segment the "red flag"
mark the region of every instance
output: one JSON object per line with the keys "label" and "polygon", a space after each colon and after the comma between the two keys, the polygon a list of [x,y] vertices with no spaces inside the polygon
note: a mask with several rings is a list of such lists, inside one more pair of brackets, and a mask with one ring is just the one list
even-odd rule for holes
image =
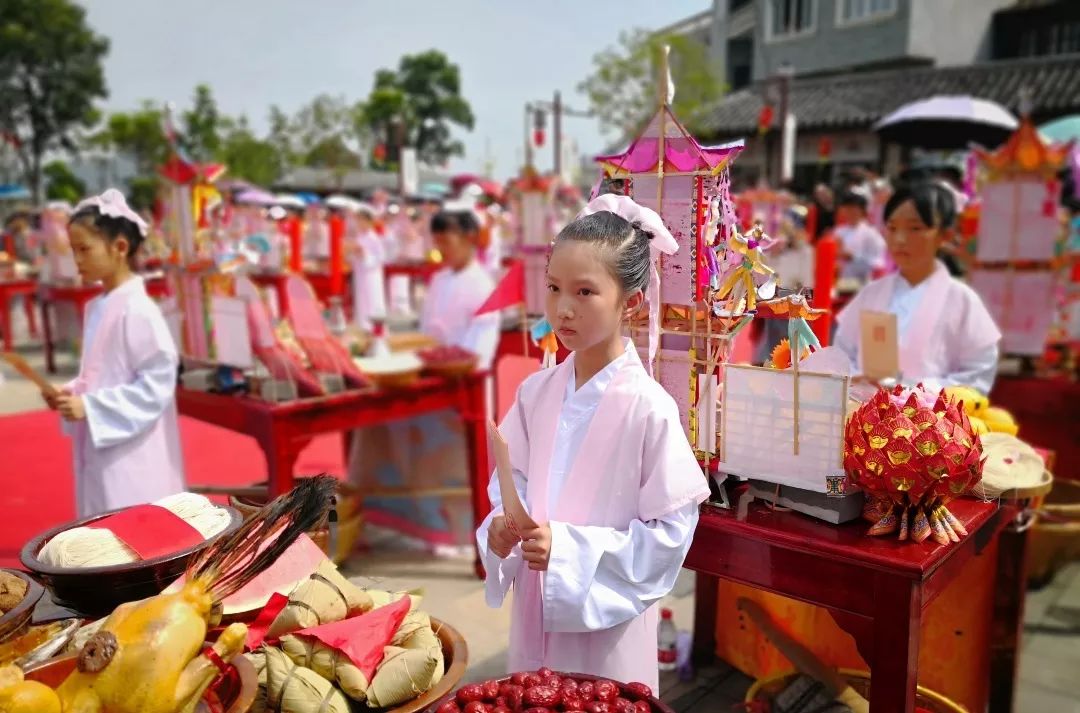
{"label": "red flag", "polygon": [[508,271],[483,304],[475,313],[476,316],[503,309],[507,307],[525,302],[525,284],[523,262],[518,260],[512,263]]}

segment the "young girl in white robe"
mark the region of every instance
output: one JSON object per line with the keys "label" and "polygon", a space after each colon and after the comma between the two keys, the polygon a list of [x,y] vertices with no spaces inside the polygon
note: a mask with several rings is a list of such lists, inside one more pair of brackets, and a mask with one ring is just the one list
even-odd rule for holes
{"label": "young girl in white robe", "polygon": [[687,440],[674,399],[648,375],[633,344],[621,336],[621,324],[642,306],[644,291],[656,275],[650,253],[658,241],[676,245],[658,215],[623,196],[605,195],[593,200],[583,214],[560,231],[547,270],[548,289],[545,312],[559,340],[573,352],[562,364],[528,377],[500,428],[508,443],[518,495],[539,527],[516,534],[503,517],[497,478],[488,487],[493,510],[476,532],[487,573],[486,598],[490,607],[500,606],[512,582],[514,587],[509,663],[510,671],[550,669],[586,673],[625,682],[640,681],[657,690],[657,602],[670,592],[689,548],[698,517],[698,505],[708,497],[708,484]]}
{"label": "young girl in white robe", "polygon": [[885,205],[886,238],[890,255],[899,271],[867,284],[838,316],[835,344],[848,354],[856,374],[861,370],[861,315],[863,311],[896,313],[902,382],[910,384],[921,383],[933,390],[952,385],[967,385],[989,394],[997,369],[1001,333],[979,296],[967,285],[950,276],[944,264],[936,259],[938,248],[951,237],[957,213],[952,193],[938,183],[926,181],[899,187]]}
{"label": "young girl in white robe", "polygon": [[133,272],[134,255],[147,234],[147,224],[128,207],[121,193],[112,188],[101,195],[84,201],[77,206],[69,224],[70,241],[78,273],[88,282],[101,281],[106,291],[87,305],[79,376],[53,396],[45,395],[46,402],[64,418],[65,431],[72,437],[77,510],[80,518],[123,507],[150,502],[185,490],[174,393],[177,375],[178,353],[162,313],[146,292],[143,280]]}

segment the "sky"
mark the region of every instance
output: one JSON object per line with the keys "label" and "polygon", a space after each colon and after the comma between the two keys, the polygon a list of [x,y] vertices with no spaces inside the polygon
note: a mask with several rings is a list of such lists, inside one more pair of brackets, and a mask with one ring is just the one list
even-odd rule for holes
{"label": "sky", "polygon": [[[616,43],[620,32],[637,26],[655,30],[711,7],[709,0],[357,0],[81,0],[92,28],[112,41],[105,68],[110,97],[104,103],[106,110],[133,110],[144,98],[187,106],[196,83],[210,84],[221,110],[230,115],[246,114],[257,131],[265,131],[269,106],[275,104],[292,113],[319,93],[345,96],[351,103],[368,96],[376,69],[396,67],[400,56],[436,48],[462,69],[462,91],[477,118],[473,132],[457,132],[466,147],[466,157],[450,163],[454,170],[482,171],[490,159],[497,179],[517,173],[523,154],[525,102],[551,99],[555,90],[561,91],[565,106],[584,111],[588,104],[575,88],[591,71],[593,54]],[[563,134],[574,138],[585,156],[605,149],[614,137],[602,134],[596,120],[566,117]],[[550,140],[537,154],[537,167],[547,169],[552,163]]]}

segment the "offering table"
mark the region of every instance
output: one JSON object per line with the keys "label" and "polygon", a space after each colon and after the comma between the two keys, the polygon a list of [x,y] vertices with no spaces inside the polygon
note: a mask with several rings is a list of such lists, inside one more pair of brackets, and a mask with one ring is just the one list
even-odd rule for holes
{"label": "offering table", "polygon": [[[874,713],[909,713],[914,710],[920,643],[920,628],[927,606],[979,556],[993,556],[997,560],[986,570],[997,574],[992,586],[994,605],[984,614],[1003,638],[1011,634],[1013,657],[1023,608],[1004,605],[1001,600],[1017,596],[1015,588],[1022,585],[1000,564],[1006,553],[997,548],[997,536],[1012,512],[995,504],[966,499],[950,502],[950,509],[970,533],[955,544],[941,546],[930,540],[921,544],[897,541],[894,536],[868,538],[867,523],[860,521],[836,526],[793,512],[772,509],[757,503],[751,505],[745,520],[740,522],[733,511],[704,506],[691,549],[684,566],[697,572],[694,647],[696,658],[712,658],[716,652],[718,578],[761,589],[826,608],[840,626],[851,635],[873,674],[871,709]],[[1009,647],[995,646],[987,665],[997,677],[1014,674],[1015,658],[1010,659]],[[738,627],[738,622],[724,621],[724,627]],[[1000,709],[1009,710],[1009,700]]]}
{"label": "offering table", "polygon": [[[246,396],[232,396],[178,388],[176,394],[178,409],[181,414],[254,438],[266,457],[270,496],[275,496],[292,490],[294,476],[293,468],[301,452],[316,434],[338,432],[342,434],[343,450],[347,461],[352,430],[451,408],[459,413],[464,423],[469,457],[469,483],[476,527],[490,511],[486,491],[491,472],[488,462],[486,423],[487,414],[485,382],[488,372],[478,371],[459,379],[424,377],[411,386],[390,390],[371,387],[329,395],[276,403]],[[477,571],[481,572],[478,554],[476,562]]]}

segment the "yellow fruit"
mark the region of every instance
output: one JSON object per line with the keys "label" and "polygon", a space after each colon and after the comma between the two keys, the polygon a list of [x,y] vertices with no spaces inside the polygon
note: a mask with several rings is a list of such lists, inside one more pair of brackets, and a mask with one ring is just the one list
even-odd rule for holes
{"label": "yellow fruit", "polygon": [[56,693],[46,685],[35,681],[21,681],[0,690],[0,713],[61,713],[60,701]]}
{"label": "yellow fruit", "polygon": [[975,412],[983,409],[989,406],[989,399],[971,387],[963,386],[952,386],[945,388],[946,395],[951,402],[963,401],[964,411],[970,416],[975,414]]}
{"label": "yellow fruit", "polygon": [[989,433],[990,429],[984,420],[974,415],[968,417],[971,424],[973,432],[978,435]]}
{"label": "yellow fruit", "polygon": [[1004,433],[1015,436],[1018,433],[1019,427],[1010,413],[1005,409],[998,407],[989,407],[980,411],[978,415],[983,420],[990,431]]}

